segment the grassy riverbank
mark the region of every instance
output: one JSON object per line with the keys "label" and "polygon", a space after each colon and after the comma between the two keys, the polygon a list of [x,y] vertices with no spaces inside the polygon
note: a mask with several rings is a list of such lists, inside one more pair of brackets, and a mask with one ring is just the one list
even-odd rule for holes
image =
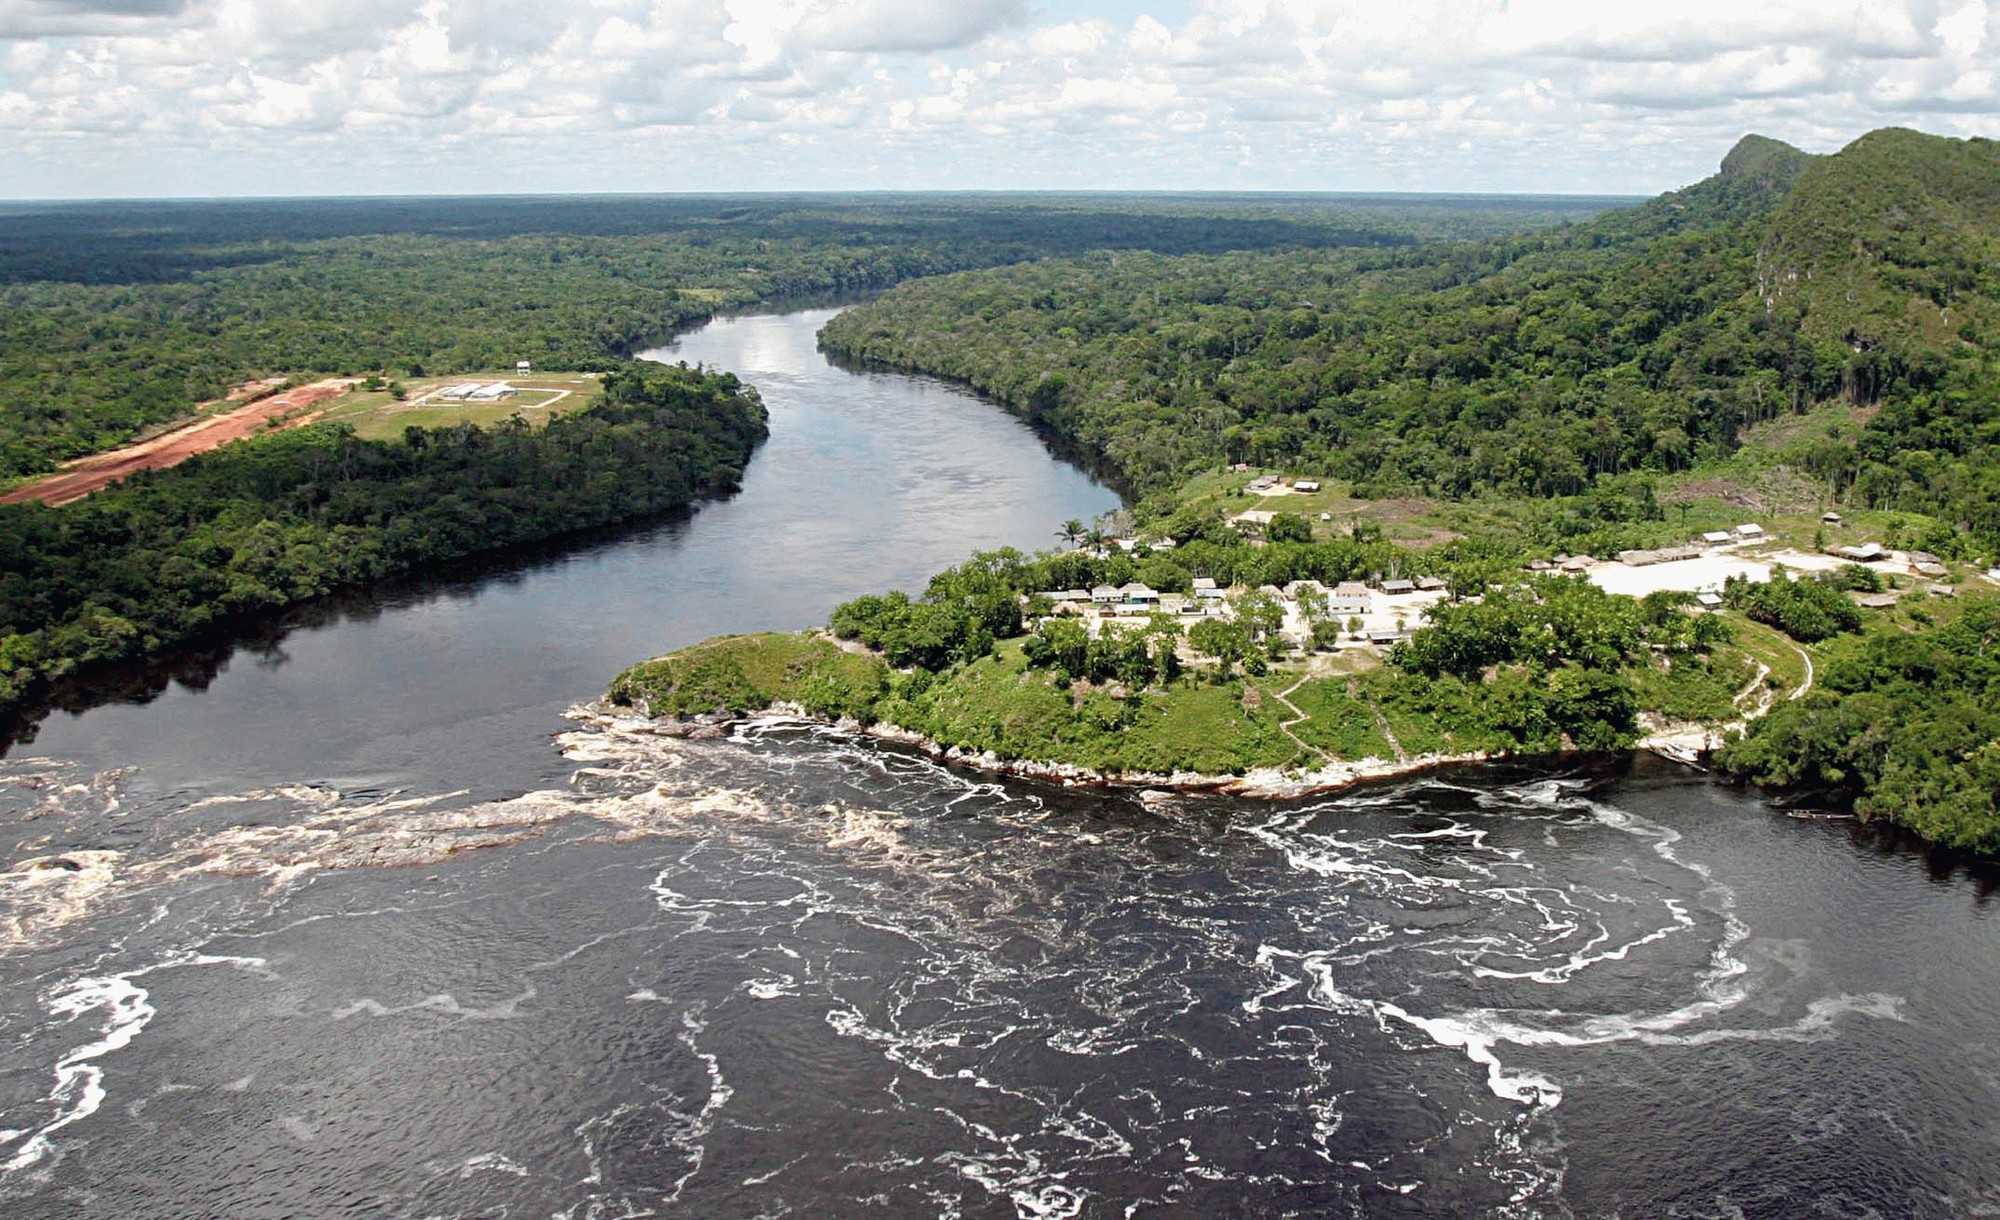
{"label": "grassy riverbank", "polygon": [[[609,700],[657,718],[752,714],[787,704],[824,718],[885,726],[967,755],[1110,775],[1191,773],[1221,779],[1255,771],[1312,772],[1345,763],[1404,769],[1422,760],[1560,751],[1574,740],[1537,710],[1522,716],[1523,691],[1509,686],[1498,700],[1480,683],[1415,677],[1368,654],[1312,657],[1270,667],[1261,675],[1190,671],[1175,681],[1133,689],[1119,683],[1078,681],[1029,661],[1027,636],[999,642],[990,654],[937,672],[897,669],[879,654],[843,646],[822,633],[725,636],[627,669],[610,685]],[[1605,740],[1616,747],[1632,744],[1637,729],[1628,725]],[[1724,671],[1733,674],[1746,663],[1734,658]],[[1725,698],[1718,723],[1733,713]]]}

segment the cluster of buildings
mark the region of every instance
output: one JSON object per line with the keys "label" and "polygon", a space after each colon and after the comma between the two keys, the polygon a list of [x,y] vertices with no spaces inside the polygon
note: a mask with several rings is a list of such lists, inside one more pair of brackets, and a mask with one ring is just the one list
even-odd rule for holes
{"label": "cluster of buildings", "polygon": [[[1446,595],[1445,582],[1432,577],[1379,579],[1371,583],[1345,581],[1330,587],[1314,580],[1297,580],[1281,588],[1269,584],[1256,591],[1276,602],[1284,617],[1280,634],[1295,648],[1311,645],[1315,621],[1337,623],[1349,642],[1388,646],[1426,624],[1428,608]],[[1244,586],[1222,587],[1213,578],[1197,577],[1188,593],[1162,593],[1142,583],[1043,592],[1055,615],[1075,615],[1093,635],[1108,625],[1163,613],[1185,624],[1213,617],[1227,622],[1238,617],[1237,602],[1251,592]]]}
{"label": "cluster of buildings", "polygon": [[437,397],[447,401],[497,402],[513,396],[519,391],[509,382],[498,382],[486,383],[469,381],[448,386],[438,391]]}

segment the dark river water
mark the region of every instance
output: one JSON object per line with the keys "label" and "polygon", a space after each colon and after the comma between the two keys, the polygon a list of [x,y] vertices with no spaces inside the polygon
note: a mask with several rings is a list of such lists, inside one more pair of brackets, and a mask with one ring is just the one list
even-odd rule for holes
{"label": "dark river water", "polygon": [[811,625],[843,597],[920,580],[979,545],[1042,546],[1065,517],[1090,517],[1116,500],[997,409],[924,380],[833,370],[813,350],[823,312],[719,321],[664,354],[735,370],[765,393],[773,431],[734,500],[575,551],[312,612],[150,701],[55,717],[0,766],[0,1213],[8,1217],[1261,1216],[2000,1216],[2000,941],[1988,885],[1836,823],[1800,821],[1663,763],[1602,770],[1468,769],[1284,805],[1000,784],[830,731],[769,721],[719,743],[677,742],[580,709],[624,663],[719,632]]}

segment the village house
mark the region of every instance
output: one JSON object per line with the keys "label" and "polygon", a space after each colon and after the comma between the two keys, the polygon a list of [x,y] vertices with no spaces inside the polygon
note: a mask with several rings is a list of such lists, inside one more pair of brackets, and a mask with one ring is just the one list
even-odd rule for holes
{"label": "village house", "polygon": [[1122,593],[1119,587],[1104,585],[1100,585],[1092,588],[1090,596],[1092,602],[1101,605],[1114,604],[1122,600]]}
{"label": "village house", "polygon": [[1618,561],[1627,565],[1637,567],[1700,558],[1701,548],[1690,545],[1653,550],[1630,550],[1620,551],[1617,556]]}
{"label": "village house", "polygon": [[1196,597],[1206,599],[1218,599],[1224,596],[1224,592],[1213,578],[1205,577],[1195,577],[1192,582],[1192,589]]}
{"label": "village house", "polygon": [[1754,523],[1744,523],[1734,528],[1734,535],[1741,540],[1762,540],[1765,536],[1765,531],[1762,526]]}
{"label": "village house", "polygon": [[1414,581],[1409,579],[1389,579],[1381,582],[1380,587],[1384,594],[1392,596],[1406,595],[1416,592],[1416,586]]}
{"label": "village house", "polygon": [[1317,492],[1321,489],[1321,485],[1318,481],[1301,479],[1294,482],[1293,486],[1296,491],[1303,493]]}
{"label": "village house", "polygon": [[1719,610],[1724,604],[1721,595],[1713,591],[1704,591],[1697,594],[1695,599],[1698,605],[1707,610]]}
{"label": "village house", "polygon": [[1369,612],[1372,604],[1368,587],[1360,582],[1348,581],[1337,584],[1329,597],[1328,606],[1330,614],[1345,616],[1361,615]]}
{"label": "village house", "polygon": [[1707,531],[1702,536],[1702,541],[1710,546],[1725,545],[1735,540],[1728,531]]}

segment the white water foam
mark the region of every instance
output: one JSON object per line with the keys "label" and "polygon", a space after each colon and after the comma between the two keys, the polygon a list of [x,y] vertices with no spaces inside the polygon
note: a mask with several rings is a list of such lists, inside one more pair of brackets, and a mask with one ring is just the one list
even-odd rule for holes
{"label": "white water foam", "polygon": [[132,981],[158,971],[185,966],[227,965],[263,971],[263,959],[189,954],[137,970],[107,976],[79,978],[53,989],[43,1001],[49,1016],[69,1023],[92,1013],[102,1014],[95,1039],[62,1055],[54,1065],[54,1086],[43,1102],[54,1109],[53,1117],[30,1132],[16,1131],[0,1132],[0,1145],[27,1137],[0,1167],[0,1177],[22,1172],[57,1155],[56,1133],[95,1114],[106,1100],[105,1071],[99,1060],[131,1044],[157,1014],[147,990]]}
{"label": "white water foam", "polygon": [[[1810,1001],[1805,1015],[1782,1027],[1688,1030],[1740,1006],[1750,995],[1743,981],[1749,969],[1736,952],[1752,933],[1736,913],[1736,895],[1703,863],[1685,859],[1675,849],[1682,836],[1671,828],[1578,795],[1579,783],[1558,779],[1492,792],[1473,792],[1480,803],[1498,811],[1525,807],[1588,814],[1591,824],[1644,840],[1654,855],[1700,879],[1704,898],[1722,926],[1689,1002],[1666,1012],[1579,1014],[1553,1009],[1537,1011],[1476,1008],[1425,1016],[1396,1001],[1353,996],[1336,986],[1333,965],[1364,960],[1371,952],[1259,946],[1258,963],[1275,976],[1271,986],[1243,1003],[1246,1010],[1259,1011],[1298,985],[1276,966],[1292,960],[1312,979],[1309,998],[1340,1013],[1370,1015],[1385,1032],[1393,1021],[1419,1031],[1435,1044],[1456,1049],[1485,1071],[1487,1088],[1496,1098],[1546,1110],[1561,1104],[1563,1089],[1546,1074],[1506,1067],[1497,1051],[1499,1047],[1580,1048],[1630,1040],[1649,1045],[1697,1046],[1728,1041],[1809,1041],[1832,1037],[1842,1016],[1902,1020],[1903,1000],[1883,993],[1829,996]],[[1292,869],[1367,887],[1372,894],[1422,904],[1439,891],[1456,892],[1533,911],[1549,947],[1584,931],[1568,905],[1572,893],[1527,887],[1472,887],[1459,877],[1378,864],[1366,857],[1378,843],[1356,844],[1302,832],[1312,812],[1346,803],[1337,801],[1249,829],[1281,852]],[[1637,949],[1698,929],[1697,920],[1679,899],[1659,898],[1666,922],[1615,944],[1601,922],[1558,961],[1531,969],[1507,970],[1486,965],[1478,958],[1499,945],[1492,937],[1459,939],[1449,950],[1471,977],[1561,985],[1599,964],[1625,960]],[[1484,837],[1454,826],[1388,837],[1403,842],[1456,840],[1468,851],[1488,850]],[[1575,888],[1573,893],[1630,906],[1632,900]]]}

